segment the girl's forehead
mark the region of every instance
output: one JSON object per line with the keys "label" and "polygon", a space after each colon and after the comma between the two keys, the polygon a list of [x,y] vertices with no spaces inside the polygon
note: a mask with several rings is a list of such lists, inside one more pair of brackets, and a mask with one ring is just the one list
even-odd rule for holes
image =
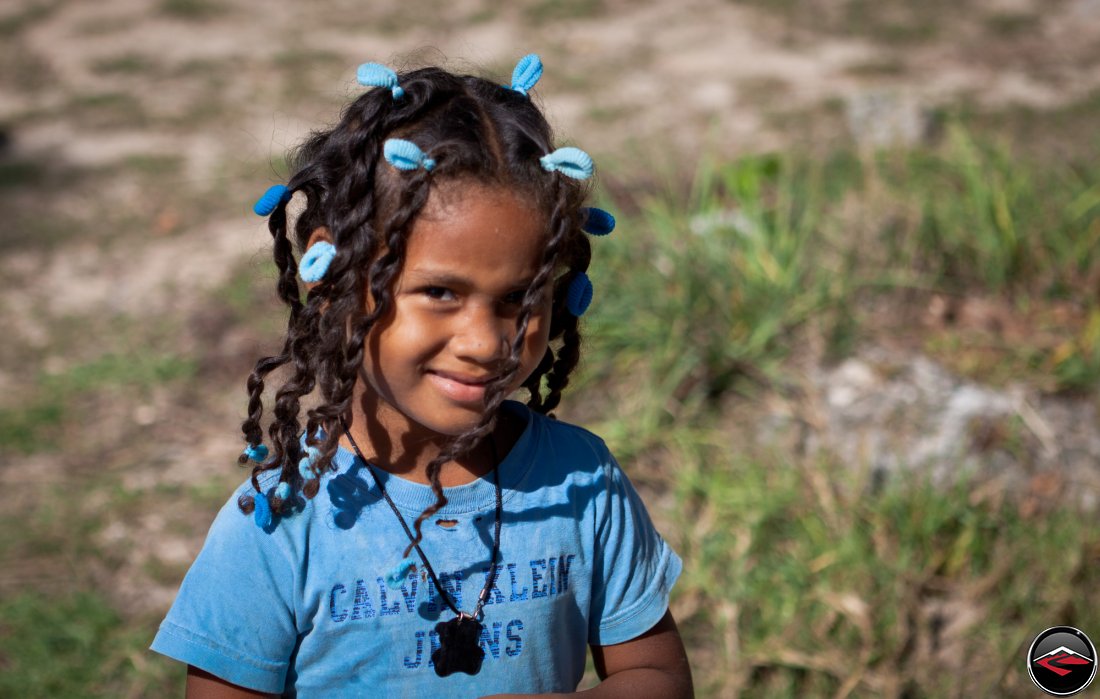
{"label": "girl's forehead", "polygon": [[536,197],[521,189],[504,185],[465,180],[452,180],[433,185],[430,190],[428,200],[417,218],[431,220],[463,215],[482,206],[495,207],[512,207],[528,209],[532,216],[541,215]]}
{"label": "girl's forehead", "polygon": [[530,198],[510,188],[475,184],[457,184],[433,189],[423,210],[413,224],[407,248],[407,266],[413,268],[417,263],[430,261],[437,265],[449,259],[474,258],[512,263],[539,259],[547,237],[548,219]]}

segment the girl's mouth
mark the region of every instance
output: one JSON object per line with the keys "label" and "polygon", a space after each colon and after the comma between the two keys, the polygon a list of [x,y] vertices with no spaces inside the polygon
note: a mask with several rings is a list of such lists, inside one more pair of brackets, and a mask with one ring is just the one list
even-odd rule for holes
{"label": "girl's mouth", "polygon": [[487,386],[495,377],[490,376],[484,377],[479,377],[436,371],[429,371],[427,375],[434,385],[444,394],[456,402],[463,403],[483,403]]}

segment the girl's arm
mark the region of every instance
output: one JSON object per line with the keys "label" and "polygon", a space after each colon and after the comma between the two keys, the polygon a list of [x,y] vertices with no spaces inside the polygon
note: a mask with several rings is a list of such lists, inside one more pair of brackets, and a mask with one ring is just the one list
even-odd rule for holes
{"label": "girl's arm", "polygon": [[650,630],[638,638],[615,645],[591,647],[597,673],[602,681],[598,686],[578,694],[592,699],[622,697],[633,699],[644,699],[648,697],[689,698],[694,696],[691,672],[685,649],[671,612],[667,611],[661,620]]}
{"label": "girl's arm", "polygon": [[275,695],[250,690],[229,683],[213,675],[194,666],[189,665],[187,673],[186,699],[249,699],[259,697],[269,698]]}
{"label": "girl's arm", "polygon": [[[690,668],[683,644],[671,612],[667,610],[662,619],[652,628],[640,637],[618,644],[606,646],[591,646],[597,672],[602,681],[596,688],[569,695],[543,695],[559,697],[582,696],[591,699],[612,699],[622,697],[629,699],[691,699],[694,695]],[[495,695],[484,699],[509,699],[532,695]]]}

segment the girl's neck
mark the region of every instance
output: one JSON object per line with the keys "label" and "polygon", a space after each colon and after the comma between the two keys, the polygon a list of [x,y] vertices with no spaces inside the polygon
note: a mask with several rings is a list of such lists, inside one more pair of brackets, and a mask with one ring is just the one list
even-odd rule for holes
{"label": "girl's neck", "polygon": [[[384,444],[388,441],[371,439],[373,431],[369,422],[365,425],[362,419],[352,421],[348,428],[364,456],[373,466],[412,482],[424,484],[430,483],[427,471],[429,465],[441,452],[441,445],[433,442],[426,442],[387,449],[380,449],[375,445]],[[484,440],[470,452],[456,460],[445,463],[440,470],[440,482],[443,487],[452,487],[467,484],[492,471],[492,464],[487,445]],[[347,451],[354,451],[346,436],[340,439],[340,443]]]}
{"label": "girl's neck", "polygon": [[[411,421],[388,405],[381,405],[371,391],[363,391],[354,402],[348,429],[366,458],[376,467],[413,482],[430,484],[427,472],[428,465],[440,455],[451,438],[428,430]],[[493,450],[487,440],[483,440],[469,452],[456,460],[445,463],[439,473],[442,487],[452,487],[466,484],[490,473],[495,465],[492,458]],[[522,431],[522,427],[506,410],[498,412],[498,417],[492,436],[498,458],[502,458],[508,453]],[[346,450],[353,450],[345,435],[339,442]]]}

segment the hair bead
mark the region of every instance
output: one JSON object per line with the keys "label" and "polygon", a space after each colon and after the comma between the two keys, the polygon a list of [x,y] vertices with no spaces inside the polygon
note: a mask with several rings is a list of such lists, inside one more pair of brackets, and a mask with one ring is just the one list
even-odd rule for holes
{"label": "hair bead", "polygon": [[269,453],[268,446],[261,444],[256,445],[249,445],[244,449],[243,454],[247,459],[257,463],[262,463],[266,460]]}
{"label": "hair bead", "polygon": [[391,89],[394,101],[404,96],[404,90],[398,83],[398,77],[393,70],[381,64],[368,62],[360,65],[357,70],[357,82],[364,86],[383,87]]}
{"label": "hair bead", "polygon": [[387,586],[391,589],[399,589],[411,570],[415,567],[416,563],[411,557],[406,557],[401,561],[390,571],[386,575],[385,581]]}
{"label": "hair bead", "polygon": [[616,223],[614,216],[605,210],[595,207],[590,207],[584,210],[586,218],[582,226],[582,230],[591,235],[598,236],[604,236],[609,234],[614,230]]}
{"label": "hair bead", "polygon": [[300,459],[298,464],[299,472],[303,479],[309,480],[317,477],[314,467],[320,459],[322,453],[315,447],[311,446],[307,446],[305,450],[306,455]]}
{"label": "hair bead", "polygon": [[304,457],[299,460],[298,467],[299,473],[303,479],[309,480],[317,477],[313,470],[312,465],[309,459]]}
{"label": "hair bead", "polygon": [[253,207],[254,213],[260,216],[269,216],[280,205],[289,201],[292,195],[285,185],[280,184],[269,187],[265,192],[255,203]]}
{"label": "hair bead", "polygon": [[575,147],[561,147],[539,159],[542,166],[548,172],[559,172],[571,178],[581,180],[588,179],[593,174],[594,166],[591,157],[584,151]]}
{"label": "hair bead", "polygon": [[566,296],[566,307],[569,312],[576,317],[582,316],[588,308],[593,298],[593,286],[588,276],[583,272],[578,272],[570,282]]}
{"label": "hair bead", "polygon": [[422,167],[429,172],[436,166],[435,160],[428,158],[416,144],[408,140],[392,138],[385,141],[383,151],[385,159],[396,168],[408,171]]}
{"label": "hair bead", "polygon": [[536,54],[532,53],[521,58],[513,70],[511,82],[511,89],[527,97],[528,91],[533,88],[543,74],[543,66],[540,57]]}
{"label": "hair bead", "polygon": [[291,489],[290,484],[284,481],[279,483],[275,490],[275,497],[281,500],[285,500],[289,498],[291,493]]}
{"label": "hair bead", "polygon": [[320,240],[311,245],[302,257],[299,268],[299,273],[302,280],[308,283],[314,283],[320,281],[325,275],[336,254],[336,248],[331,242]]}

